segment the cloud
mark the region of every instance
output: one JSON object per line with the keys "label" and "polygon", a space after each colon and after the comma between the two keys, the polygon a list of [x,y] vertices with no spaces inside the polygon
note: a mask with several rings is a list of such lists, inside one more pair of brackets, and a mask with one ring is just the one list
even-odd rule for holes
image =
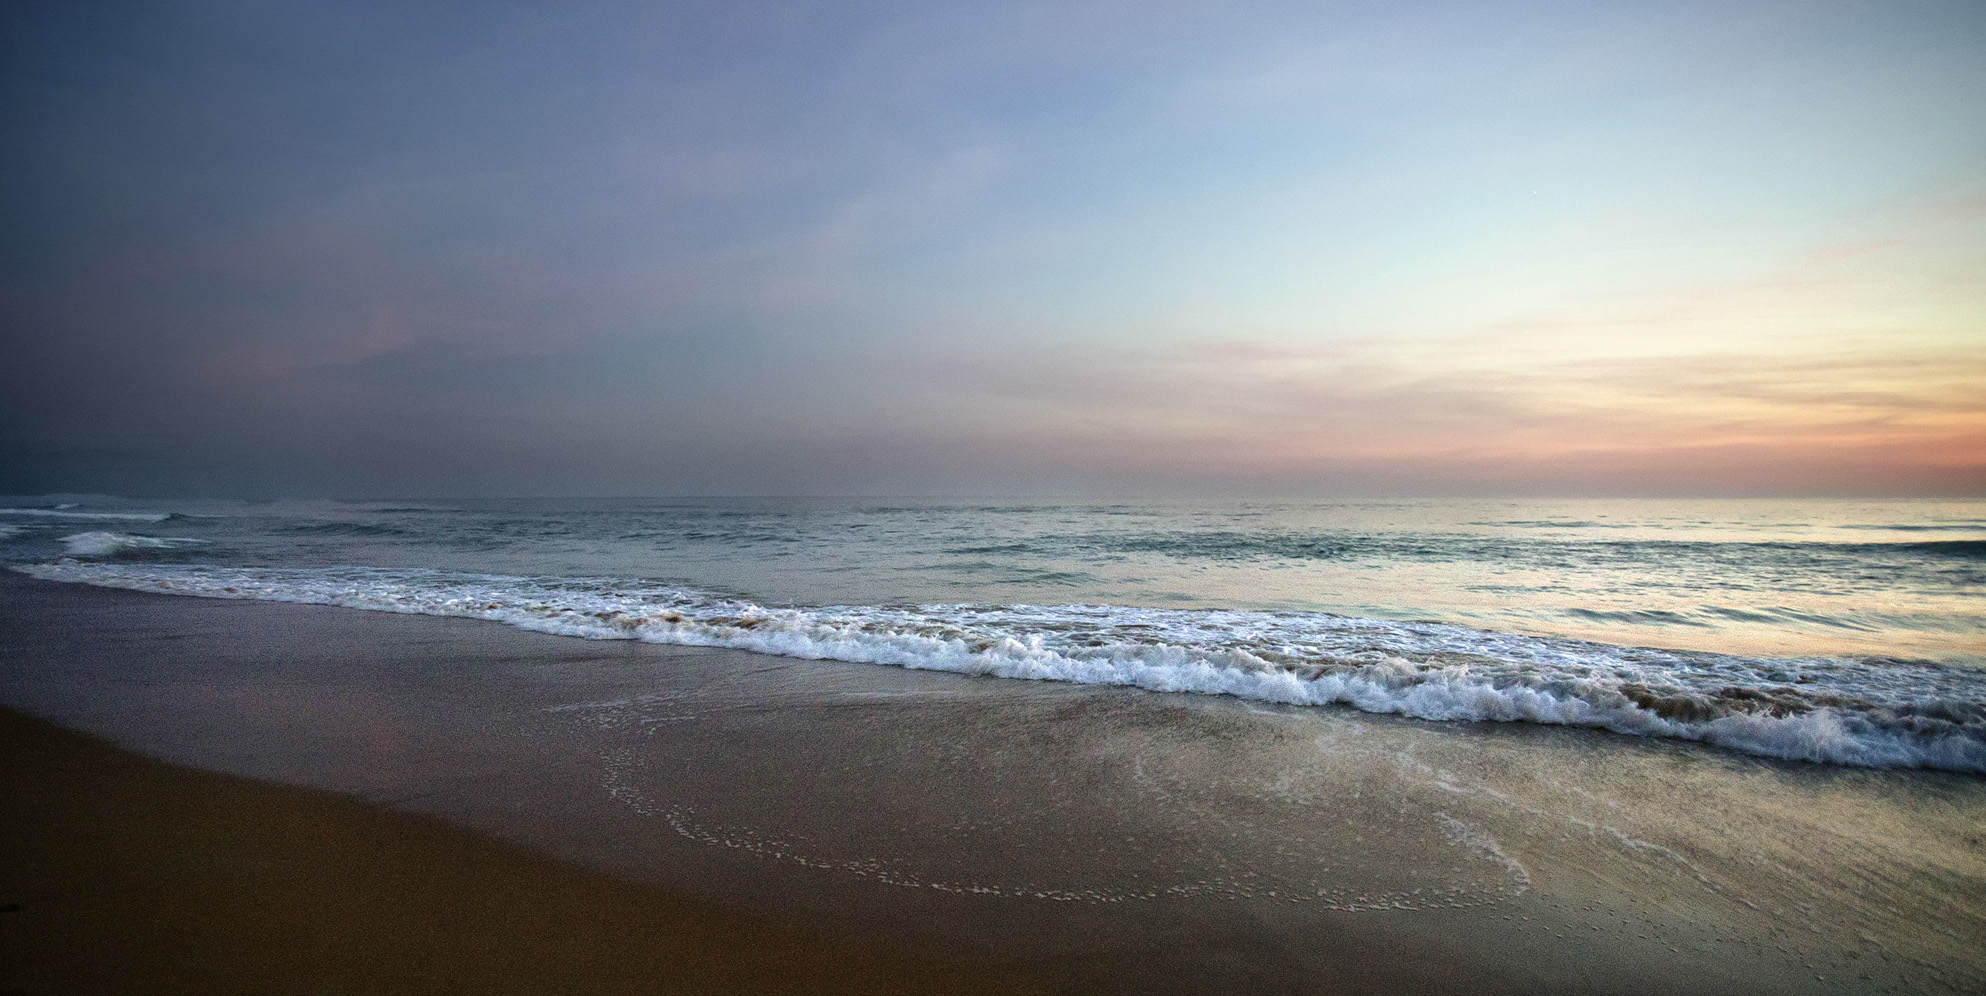
{"label": "cloud", "polygon": [[[1698,485],[1742,464],[1730,455],[1825,480],[1838,490],[1880,486],[1881,480],[1857,480],[1860,464],[1881,463],[1891,476],[1914,467],[1934,477],[1946,470],[1986,478],[1986,357],[1971,349],[1844,349],[1791,356],[1738,349],[1662,356],[1582,357],[1512,366],[1491,337],[1465,337],[1413,344],[1370,341],[1304,351],[1288,343],[1186,343],[1139,350],[1029,352],[1008,357],[934,357],[929,375],[976,399],[970,406],[987,425],[1025,422],[1041,435],[1043,451],[1106,453],[1120,467],[1188,476],[1295,479],[1353,466],[1387,466],[1437,480],[1445,467],[1506,463],[1564,478],[1581,466],[1699,467]],[[1747,475],[1742,486],[1770,486]]]}
{"label": "cloud", "polygon": [[1986,218],[1979,205],[1978,4],[1936,4],[1907,20],[1844,4],[1753,6],[1739,12],[1568,4],[1551,14],[1478,8],[1085,0],[967,7],[892,2],[518,6],[126,4],[120,18],[59,5],[6,14],[9,59],[0,60],[0,470],[31,487],[171,487],[501,491],[950,490],[1080,487],[1630,487],[1944,487],[1978,473]]}

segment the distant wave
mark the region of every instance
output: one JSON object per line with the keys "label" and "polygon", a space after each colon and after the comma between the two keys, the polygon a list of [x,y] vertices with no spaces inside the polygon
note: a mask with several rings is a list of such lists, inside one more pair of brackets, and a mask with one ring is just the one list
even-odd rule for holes
{"label": "distant wave", "polygon": [[1553,563],[1643,562],[1681,557],[1708,562],[1773,562],[1790,565],[1826,560],[1860,560],[1872,557],[1986,560],[1986,540],[1965,539],[1887,542],[1701,540],[1592,538],[1547,542],[1528,538],[1452,533],[1370,533],[1324,530],[1183,530],[1173,531],[1068,534],[947,549],[952,553],[1031,553],[1054,556],[1073,553],[1156,554],[1184,560],[1316,560],[1509,561]]}
{"label": "distant wave", "polygon": [[290,525],[283,531],[298,535],[412,537],[422,535],[415,530],[382,523],[366,523],[342,521],[319,521]]}
{"label": "distant wave", "polygon": [[1722,623],[1730,622],[1847,630],[1875,634],[1899,628],[1956,632],[1986,632],[1986,618],[1979,615],[1887,612],[1872,610],[1826,613],[1783,606],[1748,606],[1702,605],[1688,610],[1627,610],[1574,607],[1558,610],[1556,614],[1574,620],[1644,626],[1716,627]]}
{"label": "distant wave", "polygon": [[1646,626],[1679,626],[1706,627],[1713,626],[1712,622],[1693,618],[1687,614],[1671,610],[1596,610],[1577,607],[1564,610],[1565,614],[1576,619]]}
{"label": "distant wave", "polygon": [[1977,532],[1986,531],[1986,520],[1964,520],[1958,522],[1923,524],[1906,524],[1902,523],[1882,524],[1860,524],[1846,525],[1838,528],[1858,530],[1905,532]]}
{"label": "distant wave", "polygon": [[13,515],[78,520],[154,522],[162,522],[174,517],[172,513],[138,512],[78,511],[71,509],[15,508],[0,508],[0,515]]}
{"label": "distant wave", "polygon": [[1972,560],[1986,560],[1986,540],[1952,540],[1948,541],[1932,541],[1912,543],[1889,544],[1896,547],[1904,548],[1943,557]]}
{"label": "distant wave", "polygon": [[1469,525],[1492,527],[1592,529],[1623,529],[1646,528],[1640,524],[1623,522],[1601,522],[1577,520],[1501,520],[1469,522]]}
{"label": "distant wave", "polygon": [[1595,727],[1622,733],[1699,741],[1757,755],[1868,767],[1920,767],[1986,774],[1986,672],[1922,662],[1870,659],[1774,659],[1667,651],[1318,613],[1155,609],[1105,605],[1013,606],[976,605],[773,607],[679,587],[628,580],[519,577],[381,568],[229,568],[194,565],[138,565],[68,561],[14,568],[38,578],[204,597],[271,600],[500,621],[531,630],[578,637],[739,648],[767,653],[1015,678],[1130,686],[1163,692],[1197,692],[1300,705],[1341,705],[1432,720],[1516,721]]}

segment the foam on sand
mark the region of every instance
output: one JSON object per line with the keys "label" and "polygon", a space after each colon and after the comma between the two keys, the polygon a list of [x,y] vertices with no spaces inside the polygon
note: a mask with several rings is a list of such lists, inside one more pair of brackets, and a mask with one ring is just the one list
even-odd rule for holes
{"label": "foam on sand", "polygon": [[[775,607],[675,586],[628,579],[532,578],[436,571],[353,567],[287,569],[64,561],[14,568],[43,579],[206,597],[268,600],[483,619],[566,636],[736,648],[794,657],[882,664],[1000,677],[1130,686],[1156,691],[1218,694],[1295,705],[1341,705],[1432,720],[1516,721],[1594,727],[1630,734],[1700,741],[1757,755],[1868,767],[1921,767],[1986,774],[1986,672],[1929,662],[1847,658],[1757,658],[1648,649],[1321,613],[1157,609],[1108,605],[1014,606],[974,605]],[[86,532],[66,539],[73,551],[126,549],[189,541]]]}

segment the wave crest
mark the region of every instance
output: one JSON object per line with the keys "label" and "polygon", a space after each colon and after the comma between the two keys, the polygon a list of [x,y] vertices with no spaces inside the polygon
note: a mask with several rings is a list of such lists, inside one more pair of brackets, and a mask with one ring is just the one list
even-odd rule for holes
{"label": "wave crest", "polygon": [[[14,568],[40,578],[186,595],[323,604],[385,611],[489,619],[536,631],[586,638],[729,647],[773,654],[1023,679],[1131,686],[1153,691],[1219,694],[1293,705],[1340,705],[1431,720],[1525,722],[1594,727],[1626,734],[1693,740],[1762,756],[1869,767],[1920,767],[1986,774],[1986,673],[1922,661],[1758,658],[1648,649],[1319,613],[1155,609],[1101,605],[1024,606],[956,605],[778,608],[679,587],[622,579],[522,578],[434,571],[363,568],[288,569],[63,562]],[[121,542],[171,543],[158,538],[79,533]]]}
{"label": "wave crest", "polygon": [[205,541],[200,539],[172,537],[155,537],[99,531],[93,531],[61,537],[61,541],[72,557],[109,557],[132,552],[152,552],[184,549],[204,545]]}

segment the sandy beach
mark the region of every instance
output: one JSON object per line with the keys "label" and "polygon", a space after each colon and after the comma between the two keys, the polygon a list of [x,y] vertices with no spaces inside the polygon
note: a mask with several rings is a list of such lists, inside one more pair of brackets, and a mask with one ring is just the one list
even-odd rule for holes
{"label": "sandy beach", "polygon": [[4,933],[7,992],[294,991],[307,979],[324,991],[618,991],[1469,992],[1969,992],[1986,982],[1985,787],[1969,776],[1766,761],[1690,745],[1561,728],[1424,722],[1207,697],[982,678],[701,649],[551,637],[474,621],[138,594],[8,577],[0,580],[0,703],[123,748],[11,716],[6,721]]}
{"label": "sandy beach", "polygon": [[236,992],[470,993],[527,992],[837,993],[1026,992],[1027,985],[992,970],[889,957],[561,863],[429,817],[396,813],[333,794],[224,776],[154,762],[16,713],[0,711],[0,747],[8,761],[0,775],[0,880],[6,911],[0,930],[0,991],[25,993]]}

